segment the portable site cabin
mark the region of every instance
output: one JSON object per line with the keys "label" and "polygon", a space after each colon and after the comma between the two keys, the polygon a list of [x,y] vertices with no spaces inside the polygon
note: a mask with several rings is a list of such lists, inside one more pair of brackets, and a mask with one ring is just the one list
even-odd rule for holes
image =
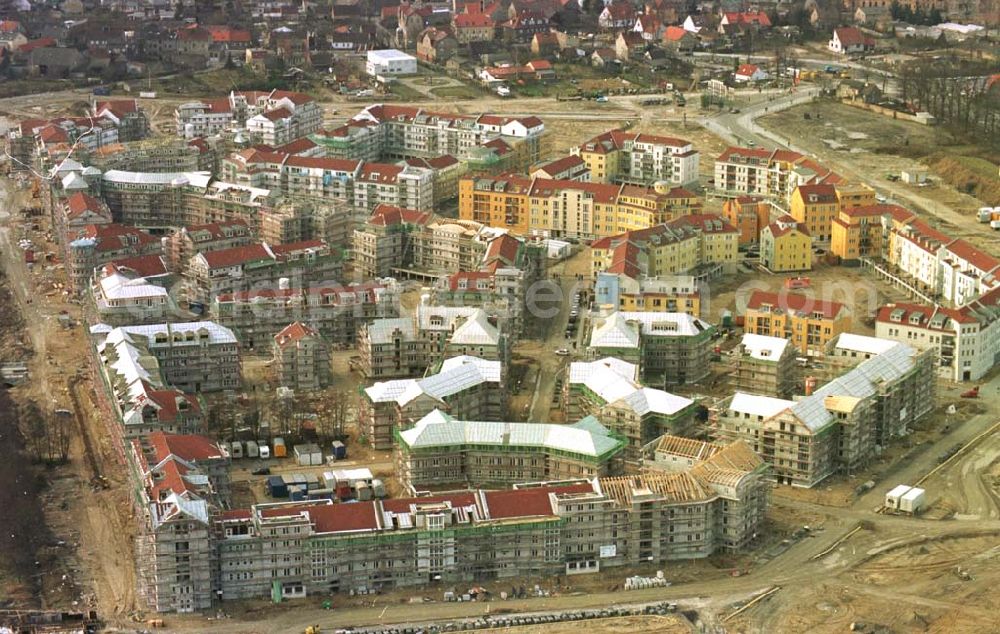
{"label": "portable site cabin", "polygon": [[256,441],[251,440],[246,442],[246,457],[251,458],[259,458],[259,447]]}
{"label": "portable site cabin", "polygon": [[231,459],[240,459],[244,457],[244,453],[243,444],[239,441],[233,441],[230,445],[230,455]]}
{"label": "portable site cabin", "polygon": [[900,510],[900,502],[902,498],[912,487],[900,484],[896,486],[885,495],[885,508],[893,510]]}
{"label": "portable site cabin", "polygon": [[301,466],[318,466],[323,464],[322,450],[315,443],[299,444],[294,447],[294,452],[297,463]]}
{"label": "portable site cabin", "polygon": [[282,458],[287,457],[287,450],[284,439],[280,437],[278,437],[273,440],[273,453],[275,458]]}
{"label": "portable site cabin", "polygon": [[347,450],[346,446],[343,442],[339,441],[333,441],[331,444],[332,455],[336,457],[337,460],[347,459]]}
{"label": "portable site cabin", "polygon": [[272,476],[267,479],[266,487],[270,496],[276,498],[284,498],[288,496],[288,488],[281,476]]}
{"label": "portable site cabin", "polygon": [[922,508],[924,503],[925,493],[924,489],[913,487],[902,496],[900,500],[899,510],[905,513],[914,514],[918,513]]}

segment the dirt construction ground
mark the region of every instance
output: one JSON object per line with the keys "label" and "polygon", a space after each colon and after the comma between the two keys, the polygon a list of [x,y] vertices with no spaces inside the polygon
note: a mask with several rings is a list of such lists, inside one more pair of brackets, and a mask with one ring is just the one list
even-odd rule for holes
{"label": "dirt construction ground", "polygon": [[[987,179],[997,184],[997,166],[1000,156],[976,146],[971,146],[944,129],[899,120],[832,101],[820,101],[758,118],[758,124],[777,133],[784,139],[792,139],[795,145],[815,154],[818,160],[850,179],[867,182],[888,197],[905,206],[911,203],[929,211],[951,236],[964,238],[985,249],[996,239],[987,226],[976,222],[975,212],[984,205],[995,204],[993,194],[984,194],[982,199],[963,193],[947,181],[947,173],[938,173],[933,168],[943,157],[993,166]],[[899,176],[902,170],[924,170],[931,182],[924,187],[886,179],[888,175]]]}

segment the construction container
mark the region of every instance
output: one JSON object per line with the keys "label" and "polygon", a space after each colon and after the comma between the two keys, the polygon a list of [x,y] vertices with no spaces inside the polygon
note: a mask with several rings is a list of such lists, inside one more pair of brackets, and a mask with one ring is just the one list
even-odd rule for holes
{"label": "construction container", "polygon": [[347,457],[347,450],[346,446],[343,442],[339,441],[333,441],[331,444],[331,449],[334,456],[339,460],[346,459]]}
{"label": "construction container", "polygon": [[306,494],[306,490],[302,487],[299,486],[289,487],[289,499],[292,501],[301,501],[305,500]]}
{"label": "construction container", "polygon": [[984,223],[988,223],[992,220],[993,214],[993,208],[989,207],[983,207],[978,210],[977,218],[979,222]]}
{"label": "construction container", "polygon": [[315,490],[325,488],[319,477],[311,474],[305,474],[305,483],[308,490]]}
{"label": "construction container", "polygon": [[336,497],[341,500],[348,500],[352,499],[353,495],[353,491],[348,483],[344,482],[345,483],[338,483],[336,490]]}
{"label": "construction container", "polygon": [[323,472],[322,478],[325,486],[332,489],[336,489],[338,484],[337,479],[334,473],[329,471]]}
{"label": "construction container", "polygon": [[251,458],[259,458],[259,448],[258,444],[254,441],[251,440],[246,442],[246,457]]}
{"label": "construction container", "polygon": [[372,491],[373,497],[378,498],[382,498],[386,497],[386,493],[385,486],[382,480],[378,479],[374,479],[372,482]]}
{"label": "construction container", "polygon": [[805,382],[804,391],[806,396],[812,395],[815,390],[817,386],[818,381],[816,377],[810,376],[805,378]]}
{"label": "construction container", "polygon": [[266,442],[258,442],[259,454],[260,459],[269,459],[271,456],[270,448],[268,446]]}
{"label": "construction container", "polygon": [[270,476],[266,482],[267,491],[270,496],[276,498],[286,498],[289,494],[288,488],[281,476]]}
{"label": "construction container", "polygon": [[899,510],[906,513],[915,514],[919,512],[923,506],[925,497],[925,490],[917,487],[913,487],[902,496],[899,500]]}
{"label": "construction container", "polygon": [[728,310],[724,310],[721,317],[721,326],[727,329],[732,328],[733,324],[733,316],[732,312]]}
{"label": "construction container", "polygon": [[996,219],[998,220],[991,220],[990,225],[991,229],[996,230],[1000,230],[1000,219]]}
{"label": "construction container", "polygon": [[283,458],[287,457],[287,450],[284,439],[280,437],[278,437],[273,440],[273,453],[275,458]]}
{"label": "construction container", "polygon": [[323,464],[323,459],[322,452],[318,445],[312,443],[296,445],[293,449],[297,463],[302,466],[319,466]]}
{"label": "construction container", "polygon": [[356,498],[360,501],[370,501],[372,498],[372,486],[365,482],[360,481],[355,488]]}
{"label": "construction container", "polygon": [[884,506],[888,509],[893,510],[899,510],[902,497],[910,491],[912,487],[900,484],[896,486],[886,494]]}
{"label": "construction container", "polygon": [[354,469],[341,469],[331,471],[332,476],[335,477],[338,484],[345,483],[351,487],[356,487],[357,483],[362,481],[369,485],[372,485],[373,476],[369,468],[356,468]]}
{"label": "construction container", "polygon": [[310,500],[332,500],[334,496],[334,490],[327,488],[319,488],[307,491],[307,498]]}
{"label": "construction container", "polygon": [[239,441],[233,441],[230,445],[230,457],[233,459],[240,459],[244,457],[244,451],[243,444]]}

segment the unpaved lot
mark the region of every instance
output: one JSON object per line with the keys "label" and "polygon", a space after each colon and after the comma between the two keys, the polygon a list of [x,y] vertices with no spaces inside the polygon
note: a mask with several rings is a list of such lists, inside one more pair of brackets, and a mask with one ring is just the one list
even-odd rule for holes
{"label": "unpaved lot", "polygon": [[[944,129],[899,120],[836,102],[822,100],[757,119],[759,124],[792,140],[795,144],[815,153],[818,160],[849,179],[864,181],[905,206],[916,207],[932,215],[931,221],[942,225],[952,236],[965,238],[981,247],[989,249],[995,238],[989,230],[977,222],[973,214],[987,202],[958,191],[925,164],[934,156],[945,155],[982,157],[996,163],[999,158],[978,147],[969,145]],[[887,175],[899,176],[902,170],[924,170],[932,182],[926,187],[889,181]]]}

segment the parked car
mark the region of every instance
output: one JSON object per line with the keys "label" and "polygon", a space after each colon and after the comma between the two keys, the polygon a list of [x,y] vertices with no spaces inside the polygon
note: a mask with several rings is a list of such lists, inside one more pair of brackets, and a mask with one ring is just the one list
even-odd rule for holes
{"label": "parked car", "polygon": [[555,351],[555,354],[559,356],[568,356],[570,353],[568,349],[564,348],[560,348]]}

